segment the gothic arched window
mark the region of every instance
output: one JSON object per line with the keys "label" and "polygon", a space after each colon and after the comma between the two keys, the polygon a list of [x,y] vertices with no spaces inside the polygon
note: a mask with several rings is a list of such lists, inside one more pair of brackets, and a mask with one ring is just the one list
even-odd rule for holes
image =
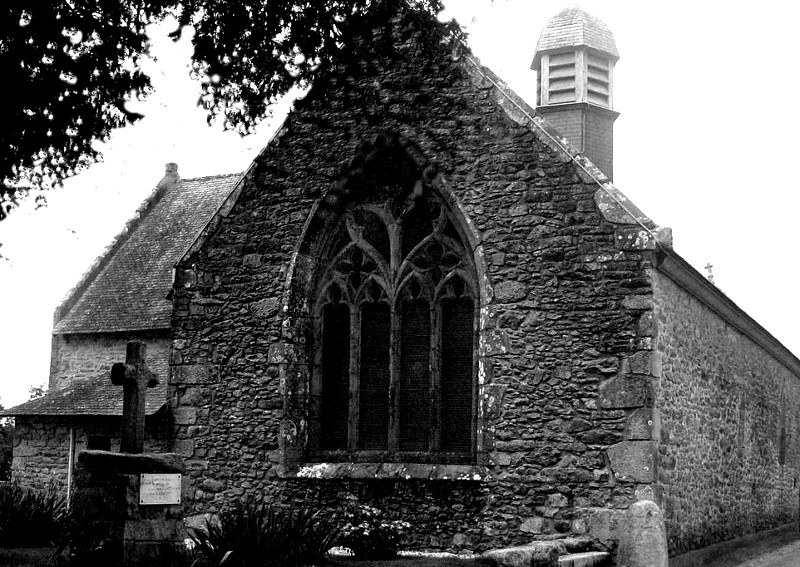
{"label": "gothic arched window", "polygon": [[320,460],[468,463],[474,459],[476,408],[475,359],[478,293],[472,254],[453,222],[449,209],[436,191],[429,190],[418,180],[411,192],[386,198],[386,192],[375,190],[376,198],[345,205],[331,222],[326,242],[318,258],[312,296],[314,358],[310,394],[310,458]]}

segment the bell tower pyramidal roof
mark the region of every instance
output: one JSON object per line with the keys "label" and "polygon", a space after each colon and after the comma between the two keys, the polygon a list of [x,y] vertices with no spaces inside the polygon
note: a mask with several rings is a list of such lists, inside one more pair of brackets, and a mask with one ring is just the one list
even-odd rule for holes
{"label": "bell tower pyramidal roof", "polygon": [[608,55],[615,61],[619,58],[614,37],[609,28],[605,23],[578,7],[574,6],[565,9],[550,19],[541,34],[537,44],[534,63],[542,54],[581,46]]}

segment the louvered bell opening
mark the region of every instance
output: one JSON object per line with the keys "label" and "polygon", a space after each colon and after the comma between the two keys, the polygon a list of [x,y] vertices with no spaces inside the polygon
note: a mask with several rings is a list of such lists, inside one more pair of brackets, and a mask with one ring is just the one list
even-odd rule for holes
{"label": "louvered bell opening", "polygon": [[361,313],[361,347],[359,393],[359,411],[358,450],[385,450],[388,446],[388,426],[389,406],[388,402],[390,378],[390,307],[384,302],[378,303],[363,303]]}
{"label": "louvered bell opening", "polygon": [[547,104],[567,103],[576,101],[576,71],[575,67],[576,57],[575,51],[565,53],[551,54],[548,60],[548,89]]}
{"label": "louvered bell opening", "polygon": [[611,107],[611,99],[610,78],[611,64],[608,59],[589,53],[586,55],[587,69],[587,77],[588,81],[587,90],[587,96],[588,102],[607,107]]}
{"label": "louvered bell opening", "polygon": [[345,449],[347,444],[350,359],[350,308],[345,304],[325,304],[322,315],[322,346],[320,408],[320,446],[324,449]]}
{"label": "louvered bell opening", "polygon": [[537,107],[542,105],[542,81],[537,79],[536,84],[536,105]]}

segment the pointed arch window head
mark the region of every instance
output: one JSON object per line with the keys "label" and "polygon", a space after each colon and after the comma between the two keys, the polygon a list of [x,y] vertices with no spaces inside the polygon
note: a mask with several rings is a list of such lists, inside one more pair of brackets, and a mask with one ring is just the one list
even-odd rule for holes
{"label": "pointed arch window head", "polygon": [[336,199],[334,211],[327,214],[325,235],[316,246],[316,274],[310,292],[314,313],[314,360],[310,393],[310,458],[327,460],[468,463],[474,461],[476,436],[476,377],[477,281],[471,251],[453,221],[452,213],[434,186],[407,155],[391,145],[383,145],[384,152],[371,152],[371,159],[358,159],[359,173],[350,195],[358,198]]}

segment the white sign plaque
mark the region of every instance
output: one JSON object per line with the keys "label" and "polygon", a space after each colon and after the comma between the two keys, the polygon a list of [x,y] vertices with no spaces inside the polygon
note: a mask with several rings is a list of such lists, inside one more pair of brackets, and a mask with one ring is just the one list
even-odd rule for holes
{"label": "white sign plaque", "polygon": [[140,485],[139,504],[144,505],[171,505],[180,504],[181,490],[181,474],[140,474]]}

